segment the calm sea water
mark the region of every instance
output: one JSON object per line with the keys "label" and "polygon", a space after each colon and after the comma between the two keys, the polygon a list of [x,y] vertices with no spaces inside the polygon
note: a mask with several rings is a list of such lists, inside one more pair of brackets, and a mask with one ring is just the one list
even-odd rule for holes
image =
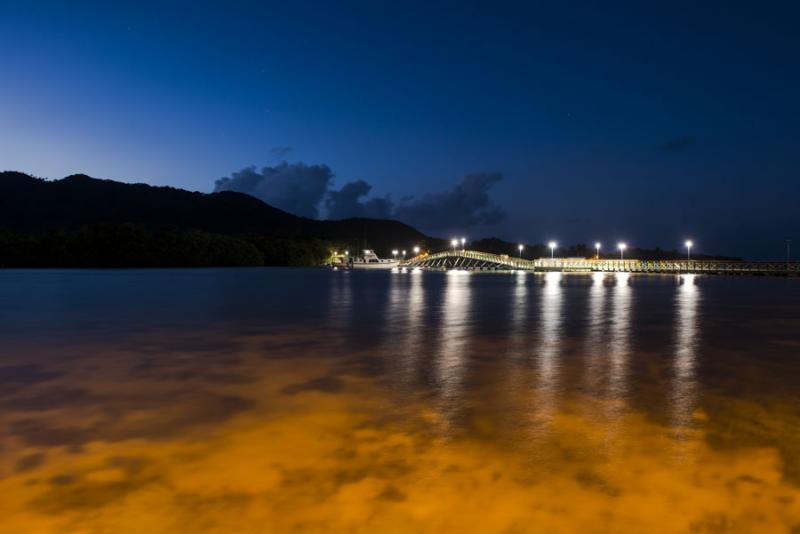
{"label": "calm sea water", "polygon": [[351,272],[293,269],[0,271],[0,532],[395,532],[796,532],[800,527],[800,279],[685,276]]}

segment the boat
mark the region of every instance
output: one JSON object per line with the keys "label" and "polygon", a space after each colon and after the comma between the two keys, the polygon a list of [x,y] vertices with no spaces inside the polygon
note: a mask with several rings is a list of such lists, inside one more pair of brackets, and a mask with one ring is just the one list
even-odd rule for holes
{"label": "boat", "polygon": [[350,268],[359,269],[388,269],[397,268],[400,262],[397,260],[383,259],[379,258],[373,250],[365,248],[360,256],[354,256],[349,258],[348,265]]}

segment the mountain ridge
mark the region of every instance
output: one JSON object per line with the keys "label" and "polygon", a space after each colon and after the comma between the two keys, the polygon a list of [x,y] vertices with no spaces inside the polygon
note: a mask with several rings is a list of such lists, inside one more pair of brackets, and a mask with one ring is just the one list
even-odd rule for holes
{"label": "mountain ridge", "polygon": [[373,246],[383,248],[400,245],[389,241],[421,242],[437,241],[407,224],[392,220],[359,218],[323,221],[300,217],[281,210],[247,194],[229,191],[211,193],[193,192],[168,186],[155,186],[139,183],[132,184],[74,174],[59,180],[46,180],[15,171],[0,172],[0,226],[23,231],[72,228],[88,224],[126,223],[141,224],[156,228],[165,227],[231,234],[345,240],[366,240]]}
{"label": "mountain ridge", "polygon": [[[319,265],[329,260],[334,250],[373,248],[382,256],[389,257],[392,250],[411,250],[415,246],[432,251],[449,249],[450,241],[426,235],[412,226],[396,220],[360,218],[336,220],[316,220],[294,215],[244,193],[229,191],[206,193],[189,191],[179,188],[94,178],[84,174],[73,174],[59,180],[47,180],[16,171],[2,171],[0,179],[0,266],[116,266],[273,265]],[[470,241],[469,248],[498,254],[519,255],[518,244],[491,237]],[[631,248],[628,252],[630,258],[653,259],[682,259],[683,252]],[[559,248],[558,255],[590,257],[595,253],[585,245]],[[527,258],[549,256],[550,252],[544,244],[522,244]],[[712,256],[695,255],[698,259]]]}

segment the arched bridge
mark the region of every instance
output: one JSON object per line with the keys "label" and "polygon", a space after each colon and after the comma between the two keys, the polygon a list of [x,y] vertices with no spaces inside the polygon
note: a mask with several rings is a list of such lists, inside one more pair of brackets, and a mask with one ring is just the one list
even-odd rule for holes
{"label": "arched bridge", "polygon": [[405,266],[433,269],[495,270],[535,270],[535,261],[501,255],[467,250],[465,251],[448,251],[414,257],[404,263]]}
{"label": "arched bridge", "polygon": [[780,275],[800,275],[800,262],[759,262],[737,261],[695,260],[648,260],[626,259],[544,258],[529,260],[517,257],[466,250],[464,251],[448,251],[418,256],[403,262],[403,266],[439,270],[455,269],[488,271],[501,270],[555,271],[576,272],[624,272],[647,273],[690,273]]}

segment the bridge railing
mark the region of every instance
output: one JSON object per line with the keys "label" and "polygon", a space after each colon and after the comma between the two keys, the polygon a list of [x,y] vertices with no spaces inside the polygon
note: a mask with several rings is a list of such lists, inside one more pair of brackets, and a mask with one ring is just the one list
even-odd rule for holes
{"label": "bridge railing", "polygon": [[531,270],[535,269],[535,264],[533,260],[527,260],[520,258],[468,250],[455,251],[446,251],[412,258],[405,262],[405,265],[431,265],[444,260],[453,260],[453,265],[463,264],[465,260],[471,260],[471,264],[481,262],[487,265],[500,266],[508,267],[514,269],[522,269]]}
{"label": "bridge railing", "polygon": [[559,259],[541,258],[535,261],[538,268],[556,270],[585,270],[609,272],[683,272],[780,273],[800,273],[800,262],[763,262],[712,260],[649,260],[627,259],[593,259],[571,258]]}
{"label": "bridge railing", "polygon": [[800,274],[800,262],[766,262],[707,260],[654,260],[620,259],[552,258],[541,258],[530,260],[512,256],[466,250],[435,253],[410,259],[403,263],[409,266],[415,265],[448,267],[489,268],[507,267],[511,269],[609,272],[674,273],[722,273],[779,274]]}

